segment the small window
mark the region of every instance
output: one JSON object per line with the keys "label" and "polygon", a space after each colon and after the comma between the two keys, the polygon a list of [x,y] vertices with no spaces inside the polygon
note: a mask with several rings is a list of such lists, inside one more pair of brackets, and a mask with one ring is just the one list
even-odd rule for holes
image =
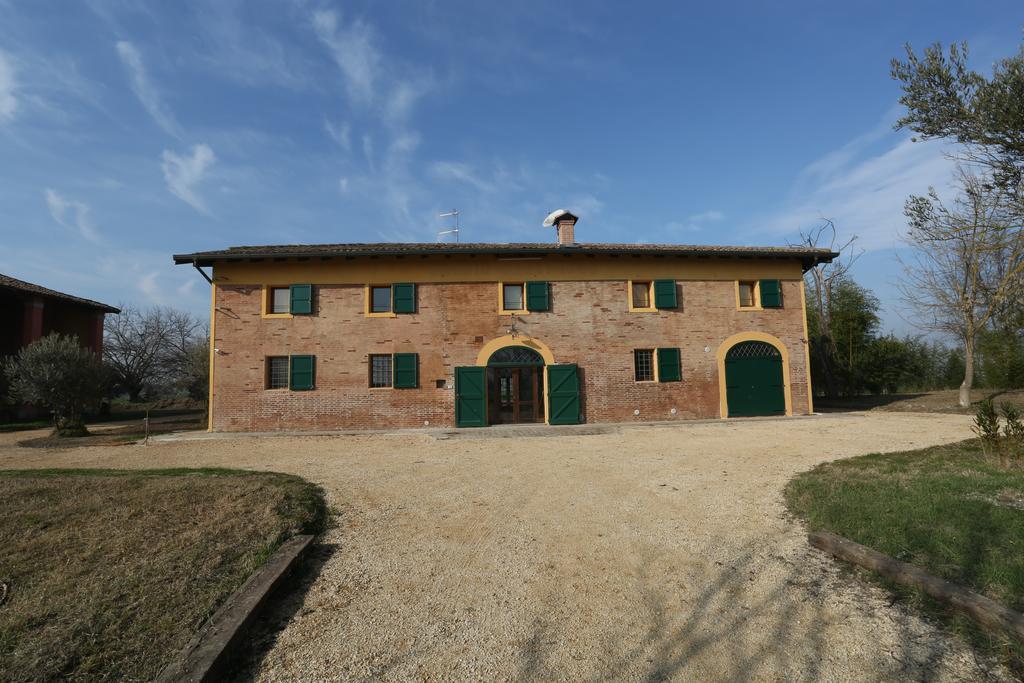
{"label": "small window", "polygon": [[755,307],[756,282],[751,281],[741,281],[738,286],[739,300],[739,308],[750,308]]}
{"label": "small window", "polygon": [[279,356],[277,357],[268,357],[266,361],[267,372],[266,385],[266,389],[282,389],[288,387],[289,371],[289,360],[287,356]]}
{"label": "small window", "polygon": [[635,381],[640,382],[648,382],[654,380],[653,349],[641,349],[634,351],[634,363]]}
{"label": "small window", "polygon": [[290,306],[291,296],[289,287],[275,287],[270,289],[270,309],[269,313],[276,314],[286,314],[290,312]]}
{"label": "small window", "polygon": [[388,355],[370,355],[370,388],[392,387],[392,357],[389,353]]}
{"label": "small window", "polygon": [[516,284],[504,284],[502,295],[502,310],[509,311],[513,311],[524,310],[524,287],[521,282]]}
{"label": "small window", "polygon": [[638,309],[651,307],[651,281],[632,281],[631,295],[632,307]]}
{"label": "small window", "polygon": [[370,305],[370,311],[373,313],[384,313],[391,312],[392,301],[391,290],[391,286],[372,286],[370,289],[371,300]]}

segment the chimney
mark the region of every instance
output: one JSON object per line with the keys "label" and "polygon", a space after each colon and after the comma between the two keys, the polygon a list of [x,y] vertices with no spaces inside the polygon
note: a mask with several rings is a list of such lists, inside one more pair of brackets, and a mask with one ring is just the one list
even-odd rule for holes
{"label": "chimney", "polygon": [[567,214],[556,220],[556,227],[559,245],[571,245],[575,244],[574,233],[574,227],[578,219],[571,214]]}
{"label": "chimney", "polygon": [[571,246],[575,244],[574,231],[574,227],[579,218],[562,208],[551,213],[544,221],[544,226],[550,226],[554,225],[556,227],[558,243],[561,246]]}

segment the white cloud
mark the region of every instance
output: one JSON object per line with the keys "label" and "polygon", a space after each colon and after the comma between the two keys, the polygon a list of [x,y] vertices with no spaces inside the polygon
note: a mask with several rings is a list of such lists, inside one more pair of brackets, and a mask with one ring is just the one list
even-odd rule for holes
{"label": "white cloud", "polygon": [[159,93],[149,79],[140,54],[133,44],[127,41],[118,41],[116,46],[120,59],[129,71],[133,91],[146,110],[158,125],[167,133],[178,138],[182,138],[181,129],[171,112],[164,103]]}
{"label": "white cloud", "polygon": [[163,303],[163,292],[157,281],[159,275],[159,271],[150,271],[141,277],[138,282],[138,288],[149,300],[155,303]]}
{"label": "white cloud", "polygon": [[0,123],[12,120],[18,105],[18,101],[14,94],[17,86],[15,75],[15,71],[10,59],[2,52],[0,52]]}
{"label": "white cloud", "polygon": [[193,146],[191,155],[180,155],[165,149],[162,156],[162,168],[167,187],[170,192],[200,212],[205,214],[209,213],[202,197],[198,194],[197,189],[207,171],[215,163],[216,158],[211,148],[204,143]]}
{"label": "white cloud", "polygon": [[479,177],[470,164],[453,161],[438,161],[431,164],[429,171],[435,177],[442,180],[452,180],[468,184],[483,192],[488,192],[494,189],[493,185]]}
{"label": "white cloud", "polygon": [[381,59],[379,53],[372,43],[373,37],[371,28],[359,19],[346,26],[341,25],[338,13],[328,10],[315,12],[313,16],[313,27],[318,37],[329,49],[336,63],[345,77],[347,91],[352,99],[358,102],[369,103],[374,99],[374,92]]}
{"label": "white cloud", "polygon": [[338,184],[339,190],[342,194],[347,194],[349,187],[349,179],[346,177],[341,177]]}
{"label": "white cloud", "polygon": [[718,222],[724,219],[724,215],[721,211],[715,210],[709,210],[688,216],[688,222],[696,224]]}
{"label": "white cloud", "polygon": [[57,223],[66,228],[76,230],[87,240],[97,242],[100,238],[91,220],[89,206],[79,201],[66,199],[53,189],[48,188],[45,192],[45,198],[51,216]]}
{"label": "white cloud", "polygon": [[665,225],[665,230],[670,233],[687,232],[693,233],[700,232],[706,228],[708,224],[721,222],[724,218],[725,214],[718,210],[711,209],[705,211],[693,214],[687,217],[685,221],[671,221]]}
{"label": "white cloud", "polygon": [[364,134],[362,138],[362,145],[364,156],[372,171],[374,168],[374,149],[372,136],[368,134]]}
{"label": "white cloud", "polygon": [[858,235],[858,246],[867,250],[893,248],[905,225],[904,204],[909,194],[925,194],[932,185],[941,192],[949,186],[955,165],[943,154],[948,148],[937,142],[912,142],[909,137],[901,137],[887,148],[875,149],[879,136],[871,131],[806,166],[795,182],[791,198],[782,209],[753,227],[752,232],[762,232],[795,238],[797,233],[819,223],[823,217],[834,220],[843,235]]}
{"label": "white cloud", "polygon": [[313,13],[312,22],[316,35],[327,48],[342,74],[350,103],[374,112],[390,124],[399,126],[408,119],[416,103],[436,86],[429,71],[414,73],[412,69],[403,68],[393,60],[389,60],[376,46],[373,27],[358,18],[345,24],[337,12],[329,9]]}
{"label": "white cloud", "polygon": [[329,136],[333,140],[343,149],[347,152],[351,150],[351,127],[349,123],[343,122],[336,125],[329,120],[325,119],[324,123],[325,129]]}

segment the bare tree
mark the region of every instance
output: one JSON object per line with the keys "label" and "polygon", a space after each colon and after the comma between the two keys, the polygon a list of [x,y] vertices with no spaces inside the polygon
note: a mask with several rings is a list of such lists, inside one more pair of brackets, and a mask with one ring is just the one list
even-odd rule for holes
{"label": "bare tree", "polygon": [[155,306],[145,311],[131,305],[123,305],[118,316],[107,316],[104,327],[105,335],[103,350],[104,359],[114,372],[117,386],[128,394],[131,401],[138,401],[144,394],[153,394],[188,385],[186,376],[194,365],[193,358],[196,346],[205,342],[206,326],[190,314],[167,307]]}
{"label": "bare tree", "polygon": [[847,277],[852,266],[862,252],[854,252],[853,246],[858,236],[853,236],[841,243],[834,222],[830,219],[822,219],[822,223],[807,232],[801,231],[798,246],[813,248],[826,247],[841,255],[830,263],[819,263],[805,273],[805,283],[810,295],[808,304],[811,308],[812,325],[808,332],[812,338],[807,341],[821,370],[826,396],[833,397],[838,396],[838,384],[835,374],[834,361],[837,351],[833,329],[832,303],[835,290],[839,283]]}
{"label": "bare tree", "polygon": [[912,251],[911,257],[903,260],[904,280],[900,286],[902,297],[913,312],[920,327],[952,336],[962,344],[965,357],[965,371],[959,394],[959,405],[969,407],[974,375],[975,349],[979,333],[1002,311],[1024,294],[1024,229],[1018,209],[1021,205],[1014,189],[991,181],[989,177],[976,175],[964,167],[960,167],[958,177],[959,191],[952,205],[947,207],[932,188],[927,197],[911,196],[904,207],[909,226],[905,240]]}

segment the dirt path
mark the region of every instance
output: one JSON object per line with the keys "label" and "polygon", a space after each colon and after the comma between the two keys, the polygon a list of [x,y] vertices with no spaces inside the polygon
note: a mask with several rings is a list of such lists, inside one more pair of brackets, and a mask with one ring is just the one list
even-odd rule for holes
{"label": "dirt path", "polygon": [[266,641],[265,657],[252,663],[254,676],[263,680],[976,680],[994,676],[967,648],[889,601],[883,591],[844,577],[842,570],[807,547],[803,529],[785,514],[781,492],[791,475],[822,461],[879,450],[902,450],[970,437],[969,417],[954,415],[872,413],[835,415],[812,419],[626,428],[619,433],[532,438],[462,438],[440,441],[426,435],[241,438],[43,452],[12,448],[9,435],[0,435],[0,467],[79,466],[140,467],[218,465],[294,472],[325,486],[339,525],[328,534],[314,581],[300,603],[280,608],[281,631]]}

